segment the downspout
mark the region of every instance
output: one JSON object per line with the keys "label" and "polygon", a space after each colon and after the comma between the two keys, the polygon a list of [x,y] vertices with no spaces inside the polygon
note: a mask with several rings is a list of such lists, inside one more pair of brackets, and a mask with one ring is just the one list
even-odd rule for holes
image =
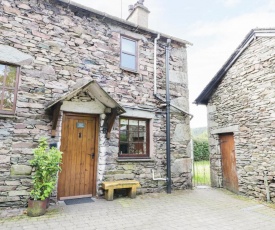
{"label": "downspout", "polygon": [[155,178],[154,170],[152,170],[152,176],[154,181],[167,181],[167,178]]}
{"label": "downspout", "polygon": [[171,167],[170,148],[170,99],[169,80],[169,65],[170,51],[170,47],[171,39],[167,39],[166,54],[166,150],[167,168],[167,193],[170,194],[171,192]]}
{"label": "downspout", "polygon": [[160,37],[160,34],[158,34],[156,38],[154,40],[154,95],[156,95],[157,91],[157,41]]}

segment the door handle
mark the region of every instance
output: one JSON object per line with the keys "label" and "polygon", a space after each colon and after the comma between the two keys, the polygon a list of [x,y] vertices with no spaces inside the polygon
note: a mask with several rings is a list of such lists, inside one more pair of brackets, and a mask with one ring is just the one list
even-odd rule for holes
{"label": "door handle", "polygon": [[94,153],[92,153],[87,155],[90,155],[93,160],[95,155]]}

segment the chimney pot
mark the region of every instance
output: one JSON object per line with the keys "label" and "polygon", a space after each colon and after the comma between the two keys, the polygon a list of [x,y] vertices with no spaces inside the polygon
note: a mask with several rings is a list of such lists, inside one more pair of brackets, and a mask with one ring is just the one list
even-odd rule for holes
{"label": "chimney pot", "polygon": [[139,0],[134,4],[136,5],[129,5],[129,15],[126,20],[134,23],[140,26],[148,28],[148,16],[150,12],[143,4],[144,2],[144,0]]}
{"label": "chimney pot", "polygon": [[133,5],[129,5],[128,8],[129,12],[132,12],[134,10],[134,6]]}

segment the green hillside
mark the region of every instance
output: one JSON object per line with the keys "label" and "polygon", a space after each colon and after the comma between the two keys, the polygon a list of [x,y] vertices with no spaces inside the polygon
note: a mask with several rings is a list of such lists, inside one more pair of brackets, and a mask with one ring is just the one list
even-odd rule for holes
{"label": "green hillside", "polygon": [[191,133],[193,138],[202,137],[207,137],[207,127],[201,127],[197,128],[193,128],[191,129]]}

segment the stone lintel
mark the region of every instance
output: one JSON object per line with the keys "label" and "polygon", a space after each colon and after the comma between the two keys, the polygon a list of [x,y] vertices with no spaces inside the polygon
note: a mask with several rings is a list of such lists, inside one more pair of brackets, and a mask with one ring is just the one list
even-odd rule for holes
{"label": "stone lintel", "polygon": [[131,117],[142,118],[153,119],[155,117],[155,113],[154,112],[142,111],[144,110],[133,109],[125,108],[126,113],[123,114],[123,116]]}
{"label": "stone lintel", "polygon": [[20,51],[15,48],[5,45],[0,45],[0,61],[6,63],[18,65],[28,65],[32,64],[33,60],[33,57]]}
{"label": "stone lintel", "polygon": [[100,114],[104,113],[105,107],[103,104],[96,100],[95,101],[85,102],[78,102],[64,101],[61,107],[62,112],[63,111],[72,112],[82,113],[95,114]]}
{"label": "stone lintel", "polygon": [[215,129],[210,132],[212,134],[218,134],[227,133],[231,133],[238,132],[239,130],[239,125],[233,125],[235,126],[230,126],[221,128]]}

